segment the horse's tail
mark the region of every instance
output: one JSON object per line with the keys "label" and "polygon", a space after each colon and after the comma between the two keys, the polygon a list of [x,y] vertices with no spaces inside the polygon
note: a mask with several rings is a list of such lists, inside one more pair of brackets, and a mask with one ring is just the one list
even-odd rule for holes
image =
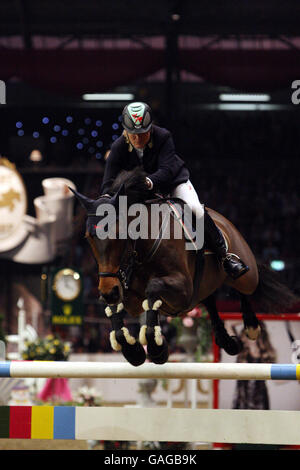
{"label": "horse's tail", "polygon": [[266,266],[262,264],[258,264],[259,282],[255,292],[252,294],[251,299],[255,304],[258,311],[268,313],[282,313],[297,303],[300,299],[285,285],[279,280],[277,274]]}

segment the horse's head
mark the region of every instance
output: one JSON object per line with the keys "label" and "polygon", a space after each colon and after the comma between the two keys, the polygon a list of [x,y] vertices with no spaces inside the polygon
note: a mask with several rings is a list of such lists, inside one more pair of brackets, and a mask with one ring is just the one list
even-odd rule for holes
{"label": "horse's head", "polygon": [[[130,257],[134,254],[134,241],[129,238],[127,232],[127,227],[122,226],[121,221],[122,217],[119,206],[120,196],[128,196],[127,205],[150,194],[145,183],[145,176],[140,170],[132,172],[123,172],[116,180],[111,189],[112,196],[102,196],[95,200],[89,198],[71,189],[87,213],[86,230],[86,237],[90,245],[98,266],[99,272],[99,282],[98,287],[100,295],[108,304],[117,304],[122,300],[124,294],[123,289],[126,288],[126,273],[123,266],[130,264]],[[122,236],[119,234],[123,230]]]}
{"label": "horse's head", "polygon": [[[118,233],[119,219],[117,209],[117,205],[120,192],[111,197],[101,197],[95,200],[86,197],[78,192],[73,190],[76,197],[87,212],[86,229],[85,236],[92,250],[93,254],[98,266],[99,276],[99,280],[98,289],[101,297],[109,304],[114,304],[119,302],[122,297],[122,288],[119,277],[117,275],[122,257],[126,247],[126,240],[119,240]],[[110,229],[111,235],[104,238],[104,229]],[[110,227],[106,227],[109,220]]]}

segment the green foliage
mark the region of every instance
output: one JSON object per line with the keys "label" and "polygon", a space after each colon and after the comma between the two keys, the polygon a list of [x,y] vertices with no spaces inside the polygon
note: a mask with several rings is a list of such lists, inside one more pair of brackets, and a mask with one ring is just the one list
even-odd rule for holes
{"label": "green foliage", "polygon": [[22,354],[22,358],[25,360],[52,361],[62,361],[67,360],[70,352],[70,348],[68,344],[63,342],[58,335],[48,335],[44,338],[38,338],[33,342],[25,342],[25,348]]}

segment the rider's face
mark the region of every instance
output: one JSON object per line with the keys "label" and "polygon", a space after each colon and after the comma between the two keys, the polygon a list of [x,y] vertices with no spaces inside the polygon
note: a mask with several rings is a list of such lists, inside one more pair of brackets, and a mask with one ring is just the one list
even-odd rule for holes
{"label": "rider's face", "polygon": [[150,139],[151,131],[139,134],[132,134],[128,133],[128,138],[130,142],[135,148],[142,149],[146,146]]}

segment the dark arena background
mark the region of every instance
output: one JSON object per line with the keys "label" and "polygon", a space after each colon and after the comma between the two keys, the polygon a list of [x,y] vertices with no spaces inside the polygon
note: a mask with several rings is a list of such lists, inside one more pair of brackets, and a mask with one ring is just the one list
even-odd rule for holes
{"label": "dark arena background", "polygon": [[[99,196],[105,164],[112,144],[122,133],[121,117],[123,106],[132,101],[144,101],[152,107],[155,123],[172,131],[177,153],[187,163],[193,184],[203,204],[221,213],[237,227],[252,249],[258,262],[267,265],[295,295],[300,295],[300,193],[299,189],[300,147],[300,4],[292,1],[226,1],[168,0],[159,2],[75,0],[70,1],[2,0],[0,4],[0,79],[2,83],[0,102],[0,155],[22,178],[27,199],[24,215],[32,242],[38,236],[32,227],[44,222],[35,199],[44,196],[43,180],[50,178],[64,178],[72,182],[80,193],[92,198]],[[5,217],[7,190],[3,185],[6,173],[0,173],[0,336],[4,339],[20,332],[20,310],[25,309],[26,321],[41,339],[54,333],[70,345],[72,354],[112,354],[109,338],[111,327],[98,294],[98,270],[85,236],[85,212],[74,197],[71,217],[63,216],[59,222],[60,237],[41,260],[35,251],[23,250],[24,238],[8,244],[4,233],[10,223],[19,231],[18,213],[8,221]],[[54,277],[61,269],[71,269],[79,274],[82,287],[80,298],[62,304],[53,294]],[[238,296],[234,290],[223,286],[216,292],[219,312],[239,313]],[[161,317],[162,330],[169,343],[171,353],[184,353],[184,348],[177,341],[177,325]],[[127,323],[132,331],[138,333],[141,320],[128,317]],[[5,348],[20,360],[20,349],[8,341]],[[300,304],[280,312],[287,315],[299,313]],[[10,217],[16,208],[13,203]]]}

